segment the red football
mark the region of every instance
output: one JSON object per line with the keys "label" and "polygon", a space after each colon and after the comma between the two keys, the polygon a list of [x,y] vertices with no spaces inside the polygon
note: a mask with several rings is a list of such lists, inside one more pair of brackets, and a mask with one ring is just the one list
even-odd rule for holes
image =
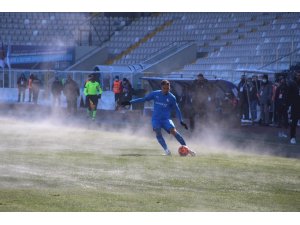
{"label": "red football", "polygon": [[187,156],[189,153],[189,148],[186,146],[183,145],[179,147],[178,152],[180,156]]}

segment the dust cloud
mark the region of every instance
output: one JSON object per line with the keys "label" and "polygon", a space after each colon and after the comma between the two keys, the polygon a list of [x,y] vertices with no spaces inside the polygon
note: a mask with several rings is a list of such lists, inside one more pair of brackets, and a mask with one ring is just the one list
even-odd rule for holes
{"label": "dust cloud", "polygon": [[[79,108],[76,115],[69,115],[65,108],[28,104],[7,104],[0,107],[0,111],[1,131],[2,135],[9,137],[7,140],[2,140],[1,148],[15,148],[14,143],[30,143],[34,139],[39,139],[42,144],[35,148],[47,148],[57,151],[60,149],[68,149],[72,150],[72,146],[82,146],[83,149],[94,149],[94,146],[85,144],[88,142],[97,144],[101,146],[103,143],[115,149],[119,148],[125,148],[125,144],[129,150],[132,143],[136,149],[139,142],[141,147],[145,147],[145,139],[150,143],[155,145],[158,150],[162,151],[161,147],[157,142],[151,126],[151,117],[142,114],[142,112],[123,110],[117,112],[106,110],[98,110],[97,114],[96,121],[91,121],[86,117],[86,108]],[[221,124],[217,122],[212,122],[204,124],[196,124],[196,129],[193,131],[184,129],[178,122],[175,117],[174,121],[177,129],[182,135],[190,148],[199,154],[245,154],[249,153],[262,154],[278,154],[287,145],[267,142],[269,133],[262,132],[255,134],[261,127],[253,128],[234,127],[227,124]],[[174,137],[163,131],[163,135],[172,153],[176,155],[179,144]],[[26,132],[26,138],[19,142],[18,138],[22,132]],[[114,139],[113,143],[105,141],[107,136],[105,132]],[[78,134],[86,134],[88,141]],[[274,128],[271,132],[277,132]],[[102,140],[98,143],[94,140]]]}

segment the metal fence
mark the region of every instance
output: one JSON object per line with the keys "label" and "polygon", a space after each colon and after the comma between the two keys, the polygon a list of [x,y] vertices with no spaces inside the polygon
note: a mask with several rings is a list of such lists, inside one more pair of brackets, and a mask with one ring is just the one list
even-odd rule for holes
{"label": "metal fence", "polygon": [[111,73],[107,72],[91,71],[69,71],[47,70],[39,70],[17,69],[12,69],[10,70],[4,69],[0,75],[0,88],[17,88],[17,81],[21,74],[24,74],[27,79],[29,79],[30,74],[34,74],[37,78],[41,80],[42,84],[42,89],[47,90],[57,76],[62,81],[70,75],[78,84],[80,88],[83,88],[86,80],[87,80],[89,75],[92,74],[96,75],[99,79],[103,90],[108,91],[112,89],[113,80],[116,75],[118,75],[120,79],[126,78],[132,83],[135,88],[142,88],[143,85],[141,80],[139,78],[143,75],[139,73],[120,72],[116,73],[115,71]]}

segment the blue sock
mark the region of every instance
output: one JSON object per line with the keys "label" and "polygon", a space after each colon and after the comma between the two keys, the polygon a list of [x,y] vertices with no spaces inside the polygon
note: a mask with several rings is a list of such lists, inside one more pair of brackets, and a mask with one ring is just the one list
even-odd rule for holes
{"label": "blue sock", "polygon": [[156,137],[159,143],[163,148],[165,150],[167,150],[167,145],[162,135],[157,135]]}
{"label": "blue sock", "polygon": [[155,133],[156,133],[156,137],[159,143],[163,148],[165,150],[167,150],[167,145],[162,135],[161,130],[162,129],[154,129]]}
{"label": "blue sock", "polygon": [[175,137],[180,144],[182,145],[186,145],[186,144],[183,138],[180,134],[180,133],[177,132],[175,135]]}

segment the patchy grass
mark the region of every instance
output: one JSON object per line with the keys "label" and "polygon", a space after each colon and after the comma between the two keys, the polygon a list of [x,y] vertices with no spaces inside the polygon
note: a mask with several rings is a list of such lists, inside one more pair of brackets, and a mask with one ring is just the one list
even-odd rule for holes
{"label": "patchy grass", "polygon": [[[249,154],[238,152],[228,152],[217,149],[211,152],[202,146],[197,146],[198,157],[179,157],[174,150],[172,158],[161,156],[162,152],[155,139],[139,133],[110,132],[103,129],[91,130],[81,128],[59,127],[46,124],[35,125],[31,124],[5,121],[0,133],[0,211],[48,211],[70,211],[125,212],[206,211],[300,211],[300,164],[298,159],[276,157],[267,155]],[[177,146],[176,141],[167,139],[173,149]]]}

